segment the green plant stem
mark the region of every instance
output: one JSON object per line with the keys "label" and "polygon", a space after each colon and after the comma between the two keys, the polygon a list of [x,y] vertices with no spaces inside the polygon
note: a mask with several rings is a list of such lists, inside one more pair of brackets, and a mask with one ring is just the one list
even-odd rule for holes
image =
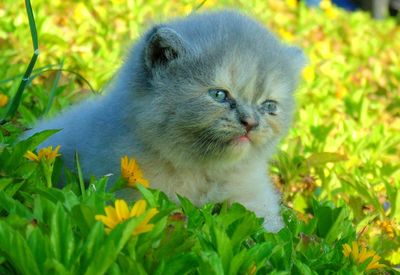
{"label": "green plant stem", "polygon": [[45,178],[46,184],[47,187],[50,188],[52,187],[52,175],[53,165],[49,164],[45,159],[42,159],[40,162],[41,167]]}
{"label": "green plant stem", "polygon": [[18,108],[21,101],[23,92],[28,84],[30,76],[32,72],[38,57],[40,53],[38,47],[38,40],[36,26],[30,0],[25,0],[28,17],[32,40],[33,44],[34,52],[31,59],[29,64],[24,74],[21,82],[8,110],[4,118],[0,122],[1,125],[5,123],[7,119],[14,116]]}
{"label": "green plant stem", "polygon": [[78,178],[81,192],[83,198],[86,198],[86,192],[83,178],[82,173],[82,171],[79,160],[79,156],[77,152],[75,154],[75,159],[77,167],[78,174]]}

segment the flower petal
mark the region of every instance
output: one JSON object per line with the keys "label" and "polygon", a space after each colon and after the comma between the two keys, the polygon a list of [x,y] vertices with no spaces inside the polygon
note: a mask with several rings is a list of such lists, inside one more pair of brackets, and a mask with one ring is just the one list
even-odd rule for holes
{"label": "flower petal", "polygon": [[143,200],[139,200],[136,202],[135,203],[130,212],[130,216],[132,217],[136,216],[136,217],[141,215],[145,210],[147,206],[147,202],[146,201],[142,199]]}
{"label": "flower petal", "polygon": [[154,224],[142,224],[142,223],[138,225],[135,229],[132,234],[135,235],[139,235],[139,234],[151,231],[154,227]]}
{"label": "flower petal", "polygon": [[155,208],[151,208],[146,215],[147,216],[143,219],[142,223],[147,223],[158,213],[160,212]]}
{"label": "flower petal", "polygon": [[150,184],[148,180],[141,177],[142,178],[137,179],[137,183],[138,183],[147,188],[151,185]]}
{"label": "flower petal", "polygon": [[358,262],[358,263],[362,263],[369,258],[373,257],[375,254],[375,252],[373,251],[367,251],[366,247],[363,247],[359,255]]}
{"label": "flower petal", "polygon": [[127,203],[123,200],[119,200],[119,199],[115,201],[115,207],[116,213],[118,217],[119,220],[122,221],[127,220],[130,216],[130,215]]}
{"label": "flower petal", "polygon": [[102,215],[96,215],[95,218],[96,220],[100,221],[108,227],[110,228],[114,228],[115,227],[117,223],[114,220],[110,219],[110,217]]}
{"label": "flower petal", "polygon": [[357,261],[359,256],[359,248],[357,242],[353,241],[352,244],[352,256],[355,261]]}
{"label": "flower petal", "polygon": [[142,221],[135,229],[133,233],[135,235],[150,231],[154,228],[154,224],[148,224],[148,223],[152,217],[153,218],[159,211],[155,208],[151,208],[147,213],[145,217]]}
{"label": "flower petal", "polygon": [[106,206],[108,207],[105,207],[106,216],[110,219],[111,222],[112,220],[113,226],[113,227],[117,224],[121,222],[119,219],[115,209],[111,206]]}
{"label": "flower petal", "polygon": [[376,255],[374,255],[372,260],[368,265],[366,268],[366,270],[376,269],[385,267],[385,265],[384,264],[380,264],[379,261],[381,258],[380,256]]}
{"label": "flower petal", "polygon": [[342,251],[344,256],[346,257],[350,257],[349,256],[351,252],[351,248],[350,245],[346,243],[346,244],[343,245],[342,248],[343,246],[343,251]]}
{"label": "flower petal", "polygon": [[34,161],[38,162],[39,160],[38,156],[34,153],[31,151],[27,151],[25,155],[23,156],[26,158],[32,161]]}

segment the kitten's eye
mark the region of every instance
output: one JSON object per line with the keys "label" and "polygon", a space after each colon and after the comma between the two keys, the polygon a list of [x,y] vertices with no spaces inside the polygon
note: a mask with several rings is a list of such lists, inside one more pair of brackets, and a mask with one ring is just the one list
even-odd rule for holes
{"label": "kitten's eye", "polygon": [[228,94],[228,92],[224,90],[220,89],[210,89],[209,91],[209,95],[216,101],[222,103],[226,101]]}
{"label": "kitten's eye", "polygon": [[277,109],[277,102],[273,100],[266,100],[262,105],[261,110],[262,108],[262,111],[271,115],[276,115]]}

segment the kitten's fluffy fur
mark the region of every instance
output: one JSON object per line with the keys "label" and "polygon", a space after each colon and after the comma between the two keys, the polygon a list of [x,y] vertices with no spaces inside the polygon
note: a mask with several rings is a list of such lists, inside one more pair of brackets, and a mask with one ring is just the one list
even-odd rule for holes
{"label": "kitten's fluffy fur", "polygon": [[[119,175],[120,159],[124,154],[137,159],[152,188],[159,188],[174,199],[176,193],[187,197],[199,206],[207,202],[220,202],[225,200],[241,203],[261,217],[265,217],[265,228],[271,231],[277,231],[283,226],[280,214],[280,199],[267,175],[267,164],[278,142],[288,129],[294,107],[292,92],[295,88],[300,71],[304,63],[304,56],[299,49],[281,44],[274,36],[258,23],[236,12],[224,11],[195,15],[152,27],[137,43],[117,76],[114,84],[107,94],[74,107],[55,119],[39,123],[29,134],[46,129],[63,129],[48,140],[41,146],[60,145],[62,156],[67,166],[73,167],[73,153],[78,150],[84,174],[100,176],[110,173]],[[229,100],[218,102],[210,96],[209,90],[215,88],[229,91]],[[272,114],[264,112],[262,103],[268,100],[277,101],[277,111]],[[246,121],[258,124],[247,135],[251,140],[237,138],[246,135]]]}

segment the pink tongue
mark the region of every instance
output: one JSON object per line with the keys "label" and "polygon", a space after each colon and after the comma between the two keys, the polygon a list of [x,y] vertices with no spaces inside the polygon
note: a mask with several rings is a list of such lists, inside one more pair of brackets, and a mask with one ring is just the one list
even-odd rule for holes
{"label": "pink tongue", "polygon": [[237,137],[236,140],[242,142],[249,141],[249,138],[245,135],[243,136]]}

